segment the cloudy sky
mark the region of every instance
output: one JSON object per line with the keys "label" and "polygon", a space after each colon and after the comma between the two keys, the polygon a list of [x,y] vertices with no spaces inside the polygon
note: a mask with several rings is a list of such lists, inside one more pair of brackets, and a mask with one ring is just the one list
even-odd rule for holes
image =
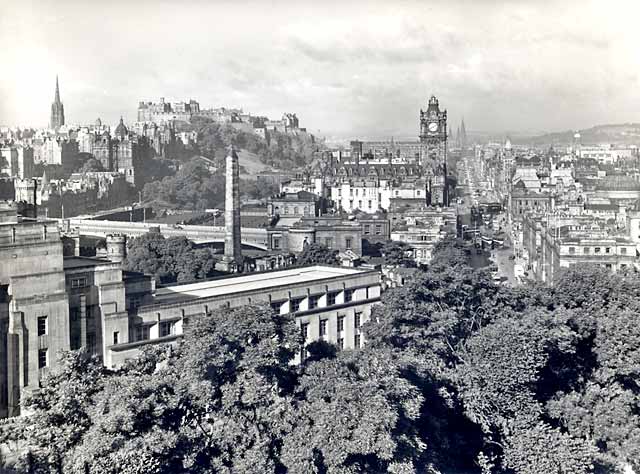
{"label": "cloudy sky", "polygon": [[101,117],[104,121],[135,120],[137,101],[165,97],[169,100],[197,99],[203,107],[218,106],[239,107],[256,114],[280,117],[283,112],[297,112],[302,126],[326,136],[417,136],[417,116],[431,94],[436,94],[455,128],[463,116],[468,129],[482,131],[546,131],[588,127],[595,124],[640,121],[640,2],[636,0],[492,1],[488,0],[356,1],[289,1],[115,0],[100,2],[73,0],[0,0],[0,125],[46,125],[57,72],[68,123],[87,123]]}

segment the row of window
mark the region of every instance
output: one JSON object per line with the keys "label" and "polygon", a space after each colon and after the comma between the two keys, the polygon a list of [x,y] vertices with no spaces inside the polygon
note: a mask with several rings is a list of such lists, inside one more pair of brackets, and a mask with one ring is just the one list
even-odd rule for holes
{"label": "row of window", "polygon": [[[164,337],[176,334],[176,326],[175,321],[160,321],[158,329],[158,333],[159,337]],[[142,341],[150,339],[150,325],[141,324],[135,327],[134,337],[136,341]],[[113,344],[118,344],[118,332],[114,332]]]}
{"label": "row of window", "polygon": [[[602,248],[600,247],[593,247],[593,254],[602,254]],[[583,247],[583,254],[587,255],[591,253],[591,247]],[[620,255],[627,255],[627,247],[620,247]],[[569,247],[569,254],[576,254],[576,247]],[[611,254],[611,247],[604,247],[604,254]]]}
{"label": "row of window", "polygon": [[[301,304],[305,297],[300,297],[296,298],[289,299],[289,312],[294,313],[300,311]],[[322,295],[310,295],[308,298],[308,308],[309,310],[317,308]],[[326,295],[326,307],[335,306],[337,297],[339,291],[329,292]],[[344,302],[347,303],[353,300],[354,289],[346,289],[344,292]],[[280,313],[283,302],[275,302],[270,305],[274,311]]]}
{"label": "row of window", "polygon": [[[368,204],[367,205],[368,209],[373,209],[373,202],[372,200],[368,200]],[[357,208],[360,209],[364,208],[363,207],[363,201],[359,199]],[[354,208],[354,200],[350,200],[349,203],[349,208],[352,209]]]}
{"label": "row of window", "polygon": [[[274,250],[281,249],[281,237],[273,235],[272,238],[272,247]],[[324,246],[329,249],[333,248],[334,241],[332,237],[325,237],[322,242]],[[352,249],[353,240],[350,236],[345,239],[345,249]]]}
{"label": "row of window", "polygon": [[88,286],[87,283],[87,278],[85,277],[79,277],[77,278],[71,278],[70,282],[71,288],[80,288]]}
{"label": "row of window", "polygon": [[[364,224],[364,235],[371,235],[371,227],[373,227],[369,224]],[[375,224],[375,235],[382,235],[382,224]]]}
{"label": "row of window", "polygon": [[[326,337],[328,333],[327,331],[329,318],[324,318],[319,320],[319,337],[322,338]],[[362,324],[362,312],[354,312],[354,328],[357,336],[359,336],[360,328]],[[339,336],[342,337],[340,333],[344,332],[344,323],[346,315],[339,315],[337,317],[337,331]],[[301,331],[302,337],[305,342],[308,338],[309,322],[301,323]],[[358,343],[355,347],[359,347]]]}
{"label": "row of window", "polygon": [[[301,209],[297,207],[293,207],[292,209],[293,211],[293,215],[303,215],[307,216],[311,214],[311,210],[307,207],[304,207]],[[290,208],[284,205],[283,210],[283,214],[288,216]],[[275,207],[275,213],[279,213],[279,207]]]}

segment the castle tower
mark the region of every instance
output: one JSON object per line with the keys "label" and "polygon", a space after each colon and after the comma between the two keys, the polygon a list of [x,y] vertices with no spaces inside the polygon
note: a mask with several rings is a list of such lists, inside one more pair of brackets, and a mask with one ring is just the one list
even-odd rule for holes
{"label": "castle tower", "polygon": [[56,76],[56,84],[54,101],[51,106],[50,129],[57,129],[65,124],[64,107],[60,99],[59,85],[58,80],[58,76]]}
{"label": "castle tower", "polygon": [[107,257],[110,261],[119,263],[123,261],[126,256],[126,235],[118,234],[110,234],[106,236],[106,243]]}
{"label": "castle tower", "polygon": [[242,271],[241,234],[240,204],[239,185],[239,161],[238,156],[232,144],[228,150],[226,161],[225,205],[225,236],[224,253],[222,264],[224,271],[233,272]]}
{"label": "castle tower", "polygon": [[441,111],[436,96],[431,96],[426,111],[420,110],[420,161],[424,171],[426,182],[427,205],[441,205],[448,206],[448,190],[446,185],[447,167],[447,110]]}

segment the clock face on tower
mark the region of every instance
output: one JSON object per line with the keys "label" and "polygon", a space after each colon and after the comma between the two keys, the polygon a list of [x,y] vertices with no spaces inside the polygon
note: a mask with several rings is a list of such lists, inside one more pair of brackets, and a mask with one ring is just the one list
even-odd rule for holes
{"label": "clock face on tower", "polygon": [[437,122],[430,122],[428,125],[428,130],[431,132],[435,132],[438,130],[438,126]]}

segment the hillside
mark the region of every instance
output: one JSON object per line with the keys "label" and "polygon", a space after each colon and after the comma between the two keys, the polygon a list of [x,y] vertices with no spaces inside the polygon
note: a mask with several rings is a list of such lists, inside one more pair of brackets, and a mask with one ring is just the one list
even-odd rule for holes
{"label": "hillside", "polygon": [[[628,145],[640,143],[640,123],[628,123],[624,124],[611,124],[595,126],[587,129],[579,130],[581,137],[580,141],[583,145],[605,143]],[[511,141],[518,144],[543,145],[568,145],[573,143],[575,130],[568,130],[566,131],[549,133],[537,136],[527,137],[512,137]]]}
{"label": "hillside", "polygon": [[251,152],[244,149],[241,149],[238,153],[239,163],[242,172],[240,176],[242,178],[255,180],[257,174],[269,168],[265,164],[261,162],[260,157],[256,154]]}

